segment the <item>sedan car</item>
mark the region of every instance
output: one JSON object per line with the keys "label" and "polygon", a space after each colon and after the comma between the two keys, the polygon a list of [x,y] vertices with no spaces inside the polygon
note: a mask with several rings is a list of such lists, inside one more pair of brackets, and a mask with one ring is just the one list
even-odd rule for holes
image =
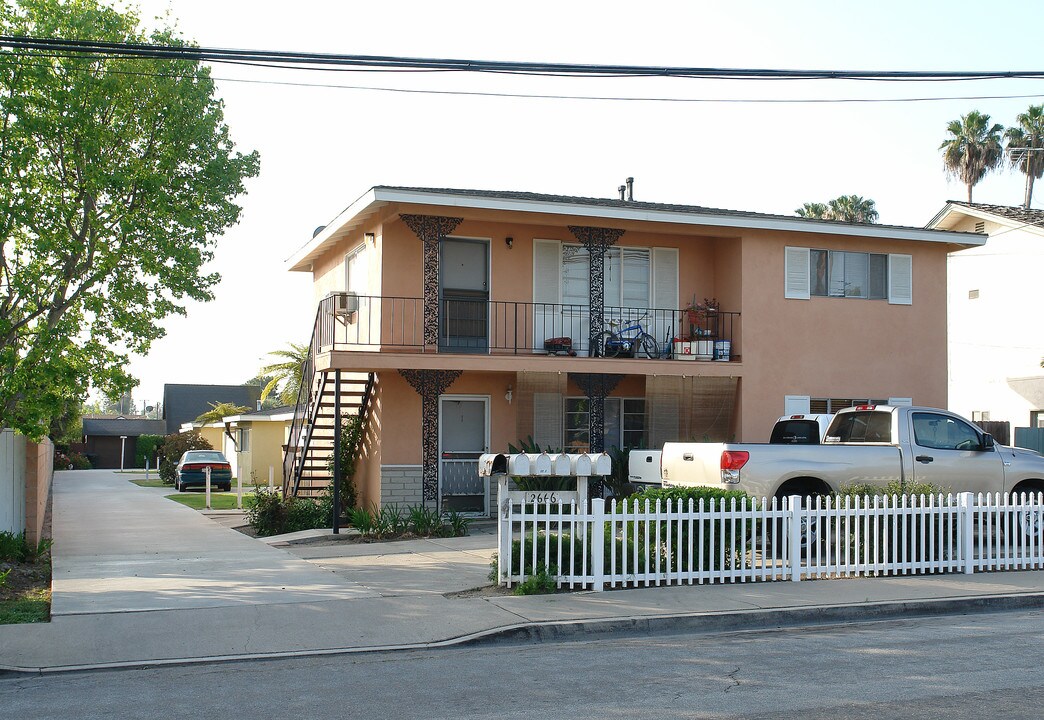
{"label": "sedan car", "polygon": [[176,467],[175,490],[182,492],[191,487],[206,488],[206,477],[205,468],[210,468],[211,489],[220,489],[227,492],[231,490],[232,476],[230,464],[222,452],[210,450],[193,450],[183,453]]}

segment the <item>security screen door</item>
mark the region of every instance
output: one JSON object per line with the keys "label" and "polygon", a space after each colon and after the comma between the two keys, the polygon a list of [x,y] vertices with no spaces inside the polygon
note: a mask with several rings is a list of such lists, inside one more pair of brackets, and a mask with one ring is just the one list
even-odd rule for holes
{"label": "security screen door", "polygon": [[488,399],[484,397],[468,396],[442,396],[440,400],[440,510],[445,511],[454,510],[461,513],[476,515],[488,515],[489,480],[478,476],[478,461],[481,454],[488,451]]}

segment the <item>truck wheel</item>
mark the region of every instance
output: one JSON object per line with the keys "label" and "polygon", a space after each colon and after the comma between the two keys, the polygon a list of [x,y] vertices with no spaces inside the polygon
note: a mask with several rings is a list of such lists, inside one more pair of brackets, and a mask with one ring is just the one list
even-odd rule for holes
{"label": "truck wheel", "polygon": [[[804,519],[801,526],[801,537],[800,544],[802,557],[816,556],[818,550],[820,557],[825,557],[827,543],[818,522],[818,518],[813,516]],[[806,506],[810,499],[814,502],[815,498],[825,494],[819,489],[806,486],[799,488],[788,487],[784,486],[776,495],[777,503],[782,503],[783,499],[792,495],[799,495],[802,499],[802,507]],[[781,527],[777,537],[778,542],[783,542],[784,534]],[[783,548],[784,553],[788,550]]]}
{"label": "truck wheel", "polygon": [[1039,507],[1040,495],[1044,490],[1044,485],[1030,484],[1026,484],[1015,487],[1012,492],[1011,501],[1013,505],[1020,505],[1025,504],[1030,507],[1016,511],[1011,519],[1011,528],[1018,528],[1012,533],[1014,542],[1019,542],[1020,536],[1032,540],[1038,540],[1044,530],[1044,511]]}

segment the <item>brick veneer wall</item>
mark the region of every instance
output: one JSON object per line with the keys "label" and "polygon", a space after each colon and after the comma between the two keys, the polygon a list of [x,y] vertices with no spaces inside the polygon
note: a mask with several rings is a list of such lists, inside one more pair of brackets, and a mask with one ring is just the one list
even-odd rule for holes
{"label": "brick veneer wall", "polygon": [[381,497],[380,501],[382,506],[397,504],[402,506],[422,504],[423,499],[422,490],[422,465],[381,465]]}

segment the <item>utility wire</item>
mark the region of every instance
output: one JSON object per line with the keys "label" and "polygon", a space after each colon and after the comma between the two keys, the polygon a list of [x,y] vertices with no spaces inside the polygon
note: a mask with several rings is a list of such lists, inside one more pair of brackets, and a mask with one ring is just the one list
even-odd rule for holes
{"label": "utility wire", "polygon": [[[931,96],[876,98],[845,97],[841,98],[755,98],[719,97],[617,96],[509,92],[497,91],[441,90],[364,85],[351,85],[335,83],[316,83],[240,78],[224,76],[210,76],[213,81],[288,87],[348,90],[422,95],[584,101],[635,102],[709,104],[847,104],[906,103],[951,101],[1023,99],[1044,99],[1044,93],[983,95]],[[189,74],[162,73],[101,68],[101,73],[143,77],[185,78],[194,76]],[[48,67],[40,63],[15,61],[10,63],[0,58],[0,67]],[[234,63],[257,67],[257,63]]]}
{"label": "utility wire", "polygon": [[336,68],[367,71],[375,70],[472,72],[542,76],[600,77],[607,78],[642,77],[743,80],[841,80],[933,82],[1008,79],[1044,79],[1044,70],[1008,71],[864,71],[715,68],[558,63],[358,55],[281,51],[263,51],[200,47],[181,45],[162,45],[0,35],[0,46],[16,50],[40,51],[76,55],[153,59],[177,59],[223,63],[227,62],[290,65],[321,69]]}

